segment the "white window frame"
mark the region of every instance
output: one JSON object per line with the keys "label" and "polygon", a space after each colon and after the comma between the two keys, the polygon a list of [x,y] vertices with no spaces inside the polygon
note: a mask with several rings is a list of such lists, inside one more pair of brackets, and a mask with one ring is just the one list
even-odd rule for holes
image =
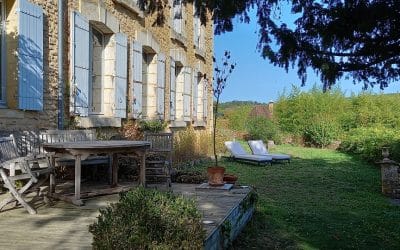
{"label": "white window frame", "polygon": [[[104,92],[104,78],[103,80],[104,72],[104,60],[105,62],[104,56],[106,45],[105,43],[106,39],[106,35],[98,29],[91,24],[89,24],[89,40],[90,46],[89,57],[90,61],[89,74],[90,75],[89,82],[89,116],[92,115],[99,115],[103,114],[104,108],[104,100],[103,96]],[[101,92],[100,97],[101,109],[96,111],[93,111],[94,106],[93,103],[93,70],[93,42],[92,38],[93,34],[93,30],[95,30],[102,35],[102,47],[101,58],[102,56],[101,65]]]}

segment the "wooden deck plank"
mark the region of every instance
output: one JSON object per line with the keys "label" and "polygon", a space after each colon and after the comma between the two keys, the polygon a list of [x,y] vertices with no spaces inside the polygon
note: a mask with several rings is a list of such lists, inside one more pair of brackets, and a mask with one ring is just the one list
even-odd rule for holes
{"label": "wooden deck plank", "polygon": [[[57,201],[51,206],[45,205],[42,200],[35,202],[35,207],[38,211],[38,215],[29,215],[24,208],[11,209],[0,213],[0,243],[1,249],[91,249],[92,236],[88,231],[88,226],[95,221],[100,207],[104,207],[109,203],[118,201],[118,194],[102,196],[85,200],[85,206],[78,207],[61,201]],[[210,220],[216,222],[209,225],[204,225],[208,235],[219,225],[232,208],[240,202],[247,194],[248,190],[240,189],[228,192],[196,191],[195,185],[189,184],[173,184],[173,191],[188,197],[191,197],[197,200],[199,210],[203,215],[203,220]],[[4,193],[0,198],[1,201],[4,197]]]}

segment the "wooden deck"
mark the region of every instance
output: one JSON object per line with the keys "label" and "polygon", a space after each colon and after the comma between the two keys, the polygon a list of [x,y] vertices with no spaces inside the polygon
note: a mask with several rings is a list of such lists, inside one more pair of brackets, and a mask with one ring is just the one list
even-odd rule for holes
{"label": "wooden deck", "polygon": [[[92,236],[88,231],[88,225],[94,222],[98,213],[99,208],[103,207],[110,203],[118,201],[118,195],[114,195],[101,196],[89,199],[85,199],[85,206],[79,207],[60,201],[56,201],[51,205],[47,205],[41,200],[34,199],[34,206],[38,211],[38,215],[29,215],[24,208],[20,208],[12,209],[0,212],[0,249],[91,249]],[[230,212],[248,195],[249,188],[239,188],[228,191],[215,191],[213,190],[199,191],[194,188],[198,185],[184,184],[174,184],[173,189],[174,193],[179,193],[189,197],[194,197],[198,202],[198,207],[203,215],[203,220],[213,222],[204,226],[207,231],[207,235],[211,235],[219,227]],[[4,198],[4,194],[0,196],[0,200]]]}

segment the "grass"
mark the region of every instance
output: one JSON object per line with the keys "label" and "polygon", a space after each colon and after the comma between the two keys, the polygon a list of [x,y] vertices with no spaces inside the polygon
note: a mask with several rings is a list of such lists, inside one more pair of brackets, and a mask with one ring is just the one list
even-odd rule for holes
{"label": "grass", "polygon": [[224,161],[220,164],[225,165],[227,172],[239,175],[239,183],[254,186],[259,195],[259,200],[254,218],[233,245],[235,249],[400,249],[400,207],[391,204],[389,199],[382,195],[380,189],[380,173],[379,168],[345,154],[330,150],[295,147],[284,145],[277,147],[276,151],[292,154],[293,159],[291,164],[275,164],[271,166],[261,166]]}

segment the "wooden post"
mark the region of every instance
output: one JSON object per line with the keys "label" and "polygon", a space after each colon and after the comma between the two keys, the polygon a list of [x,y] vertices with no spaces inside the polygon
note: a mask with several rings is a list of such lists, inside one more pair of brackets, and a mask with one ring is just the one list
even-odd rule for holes
{"label": "wooden post", "polygon": [[140,175],[140,184],[144,187],[146,187],[146,175],[145,177],[146,169],[145,163],[146,161],[146,151],[142,151],[141,154],[141,158]]}
{"label": "wooden post", "polygon": [[113,153],[112,156],[112,187],[116,187],[118,184],[118,155],[117,153]]}
{"label": "wooden post", "polygon": [[81,155],[77,154],[79,155],[75,155],[75,194],[73,203],[76,205],[83,205],[83,204],[80,198],[80,192],[81,186],[80,188],[81,182]]}

